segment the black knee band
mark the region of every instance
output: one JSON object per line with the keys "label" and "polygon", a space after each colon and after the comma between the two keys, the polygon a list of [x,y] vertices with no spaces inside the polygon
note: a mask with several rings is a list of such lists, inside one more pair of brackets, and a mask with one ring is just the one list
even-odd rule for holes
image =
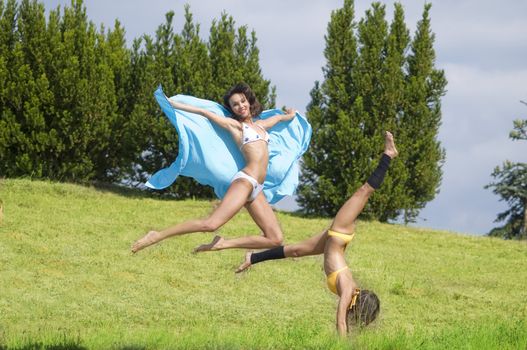
{"label": "black knee band", "polygon": [[379,188],[383,181],[387,170],[388,170],[390,163],[391,159],[388,155],[384,154],[383,154],[381,158],[377,167],[370,177],[368,178],[367,183],[375,189]]}
{"label": "black knee band", "polygon": [[280,246],[275,248],[256,253],[252,253],[250,259],[252,264],[267,260],[281,259],[285,258],[284,247]]}

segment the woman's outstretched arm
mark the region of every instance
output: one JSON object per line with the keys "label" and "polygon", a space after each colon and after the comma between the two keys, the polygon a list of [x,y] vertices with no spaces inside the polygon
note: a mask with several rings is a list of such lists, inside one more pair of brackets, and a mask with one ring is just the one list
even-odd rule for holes
{"label": "woman's outstretched arm", "polygon": [[263,120],[257,120],[259,121],[255,122],[263,128],[267,130],[269,129],[278,123],[283,121],[287,121],[292,120],[295,116],[297,111],[293,109],[286,109],[286,114],[278,114]]}
{"label": "woman's outstretched arm", "polygon": [[205,109],[185,104],[180,102],[176,102],[171,100],[167,98],[169,102],[173,108],[191,113],[198,114],[208,119],[212,122],[223,128],[228,130],[233,129],[240,129],[239,123],[233,119],[220,116],[216,114]]}

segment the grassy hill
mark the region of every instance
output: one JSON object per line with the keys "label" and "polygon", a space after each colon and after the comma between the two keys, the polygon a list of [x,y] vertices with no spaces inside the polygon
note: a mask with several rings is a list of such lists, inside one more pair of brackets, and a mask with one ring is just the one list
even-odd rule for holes
{"label": "grassy hill", "polygon": [[[150,229],[160,229],[186,219],[204,216],[212,209],[213,202],[188,200],[182,201],[155,199],[137,192],[26,180],[0,180],[0,198],[4,208],[0,226],[0,349],[164,349],[168,348],[251,349],[358,349],[525,349],[527,345],[527,247],[526,243],[369,222],[359,222],[355,239],[347,251],[348,264],[363,287],[375,290],[381,300],[381,314],[373,326],[351,335],[347,340],[338,339],[334,330],[336,298],[326,289],[321,257],[274,261],[257,265],[240,276],[232,272],[243,259],[244,250],[191,254],[194,247],[211,239],[212,234],[195,234],[169,239],[134,255],[130,253],[130,244]],[[329,219],[308,219],[279,211],[278,216],[285,234],[285,243],[299,241],[323,230],[329,223]],[[228,237],[259,233],[248,214],[243,211],[219,231]]]}

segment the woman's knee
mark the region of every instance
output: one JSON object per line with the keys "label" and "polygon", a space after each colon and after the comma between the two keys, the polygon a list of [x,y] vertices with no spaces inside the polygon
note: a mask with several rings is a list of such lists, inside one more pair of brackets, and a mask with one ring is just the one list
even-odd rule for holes
{"label": "woman's knee", "polygon": [[201,230],[199,231],[206,232],[213,232],[219,229],[223,224],[223,223],[215,219],[211,218],[207,218],[207,219],[202,220],[201,225]]}
{"label": "woman's knee", "polygon": [[266,237],[274,247],[275,247],[279,246],[283,244],[283,235],[281,231],[282,230],[273,230],[272,231],[268,231],[265,235]]}
{"label": "woman's knee", "polygon": [[372,186],[367,183],[363,184],[357,191],[358,194],[368,197],[369,196],[375,192],[375,190]]}
{"label": "woman's knee", "polygon": [[273,247],[277,247],[282,245],[283,243],[283,238],[284,237],[281,236],[277,237],[269,238],[269,240],[273,246]]}
{"label": "woman's knee", "polygon": [[299,244],[295,245],[293,245],[289,246],[289,251],[292,257],[301,257],[315,254],[313,247]]}
{"label": "woman's knee", "polygon": [[292,257],[300,257],[302,254],[301,250],[294,246],[291,246],[289,249],[289,251]]}

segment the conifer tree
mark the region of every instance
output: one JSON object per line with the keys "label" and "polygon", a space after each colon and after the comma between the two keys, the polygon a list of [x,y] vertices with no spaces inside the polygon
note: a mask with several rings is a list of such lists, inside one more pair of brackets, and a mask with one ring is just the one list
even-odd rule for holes
{"label": "conifer tree", "polygon": [[14,169],[17,159],[15,139],[19,138],[21,144],[24,136],[21,130],[21,125],[17,118],[16,108],[20,103],[13,94],[12,82],[15,60],[15,47],[17,47],[18,37],[18,33],[16,29],[17,4],[15,0],[9,0],[5,2],[2,0],[0,2],[0,114],[0,175],[5,176],[14,176],[18,175]]}
{"label": "conifer tree", "polygon": [[[104,149],[94,156],[95,173],[94,179],[109,182],[116,182],[122,180],[134,159],[133,146],[134,142],[127,131],[131,125],[127,116],[131,110],[127,92],[130,76],[130,56],[128,48],[126,47],[125,32],[120,23],[115,21],[114,28],[106,32],[103,25],[97,35],[96,47],[96,64],[101,75],[99,84],[104,82],[105,90],[99,91],[109,102],[105,115],[100,117],[107,119],[107,132],[104,136],[110,141]],[[102,96],[98,96],[96,100],[100,100]]]}
{"label": "conifer tree", "polygon": [[274,87],[269,91],[271,83],[263,78],[261,68],[259,64],[259,51],[256,45],[257,39],[254,31],[248,36],[247,26],[242,26],[236,29],[234,19],[225,13],[222,13],[220,20],[214,20],[211,26],[208,44],[209,51],[212,67],[212,100],[221,101],[223,96],[228,89],[239,82],[245,82],[250,85],[264,108],[269,108],[274,107],[275,99]]}
{"label": "conifer tree", "polygon": [[212,68],[208,52],[207,45],[199,36],[200,28],[199,24],[194,24],[192,15],[188,3],[185,7],[185,23],[181,35],[176,36],[175,41],[175,47],[176,57],[173,75],[175,79],[178,93],[186,94],[196,96],[203,98],[210,98],[210,92],[208,88],[212,83]]}
{"label": "conifer tree", "polygon": [[[404,112],[404,98],[406,63],[406,53],[410,40],[409,31],[404,21],[404,12],[402,6],[396,2],[394,6],[394,15],[388,31],[383,50],[384,57],[381,70],[379,87],[380,93],[377,99],[376,111],[372,113],[379,118],[377,122],[380,127],[374,134],[378,143],[382,143],[382,134],[377,133],[383,130],[393,130],[396,134],[398,147],[401,155],[398,160],[391,164],[390,174],[383,183],[383,191],[376,192],[370,207],[376,213],[375,217],[382,221],[397,217],[401,212],[401,208],[405,208],[409,200],[406,195],[405,182],[408,175],[408,170],[405,165],[404,148],[406,143],[402,138],[401,129],[405,127],[399,121]],[[375,164],[370,163],[370,167]]]}
{"label": "conifer tree", "polygon": [[[189,7],[185,5],[185,22],[181,34],[175,34],[173,28],[174,11],[166,13],[164,24],[159,26],[153,38],[147,35],[134,40],[131,49],[126,47],[125,30],[117,20],[110,31],[103,26],[98,29],[88,19],[82,0],[74,0],[61,11],[60,7],[50,11],[47,24],[43,5],[36,0],[21,0],[19,6],[15,0],[0,1],[0,176],[27,175],[61,180],[84,181],[98,180],[136,185],[143,182],[155,171],[170,164],[177,156],[178,141],[176,131],[163,114],[152,95],[158,84],[162,84],[168,94],[184,93],[220,101],[226,89],[246,77],[264,104],[269,107],[274,104],[274,88],[269,93],[269,82],[262,77],[254,31],[249,38],[246,27],[236,28],[232,18],[224,13],[211,30],[211,38],[208,44],[199,37],[199,25],[193,22]],[[197,184],[194,180],[181,178],[167,192],[179,197],[200,196],[212,197],[212,189]]]}
{"label": "conifer tree", "polygon": [[[97,32],[93,23],[89,22],[82,1],[72,1],[71,7],[65,7],[62,18],[59,9],[50,11],[48,24],[46,22],[44,6],[35,0],[23,0],[18,8],[9,3],[2,17],[3,28],[11,28],[11,35],[6,31],[1,31],[6,35],[2,42],[11,47],[6,53],[10,68],[5,79],[8,83],[1,94],[8,102],[2,110],[2,130],[0,156],[3,165],[2,174],[9,176],[27,175],[57,179],[83,181],[96,179],[105,180],[116,180],[110,174],[126,162],[110,145],[110,140],[118,145],[115,133],[122,121],[117,120],[118,115],[114,76],[117,60],[110,62],[111,56],[103,31]],[[126,49],[121,41],[121,51]]]}
{"label": "conifer tree", "polygon": [[[395,218],[404,213],[409,222],[430,198],[429,192],[435,193],[440,179],[440,164],[444,155],[436,139],[440,118],[439,99],[443,92],[445,82],[442,72],[434,69],[433,36],[430,32],[427,4],[413,44],[413,56],[407,56],[410,40],[401,5],[395,4],[393,21],[389,26],[385,18],[385,6],[374,2],[359,24],[355,23],[353,0],[344,1],[344,6],[332,13],[326,37],[324,80],[322,84],[316,83],[311,93],[312,100],[308,108],[308,116],[312,124],[314,132],[311,146],[304,158],[303,169],[299,194],[299,202],[305,212],[332,216],[344,202],[365,180],[375,167],[382,148],[385,130],[393,131],[403,156],[394,161],[383,185],[383,190],[374,194],[361,216],[384,221]],[[408,179],[419,171],[416,181],[421,181],[422,168],[426,166],[439,171],[439,177],[432,171],[427,174],[430,178],[418,187],[419,195],[407,195],[408,186],[413,184]],[[406,158],[404,154],[413,142],[412,138],[431,143],[423,151],[436,154],[412,152]],[[409,98],[408,92],[422,87],[426,90],[418,97]],[[430,68],[417,73],[412,65],[418,62]],[[418,81],[417,74],[424,83],[420,85],[415,83],[410,87],[409,81]],[[415,105],[422,106],[417,115]],[[421,127],[421,131],[414,129],[417,124]],[[430,123],[430,130],[422,131],[427,128]]]}
{"label": "conifer tree", "polygon": [[[350,168],[351,164],[343,164],[343,156],[352,150],[349,140],[340,148],[335,144],[337,129],[337,122],[339,118],[346,118],[350,113],[356,90],[352,78],[352,70],[357,58],[357,45],[355,37],[354,9],[352,0],[345,0],[343,8],[333,11],[325,39],[327,44],[324,53],[327,63],[323,69],[325,81],[320,85],[317,81],[311,93],[311,101],[307,109],[307,115],[313,129],[312,141],[310,147],[303,158],[302,172],[298,200],[306,213],[331,216],[335,213],[335,209],[339,207],[347,192],[342,193],[339,184],[346,175],[341,173],[342,169]],[[347,161],[353,159],[348,156]]]}
{"label": "conifer tree", "polygon": [[146,181],[149,175],[161,168],[169,166],[177,154],[177,135],[170,123],[162,114],[153,96],[153,92],[160,83],[168,94],[177,91],[172,76],[175,63],[174,44],[176,35],[173,30],[173,23],[174,12],[170,11],[165,16],[165,22],[157,28],[155,38],[145,35],[141,38],[134,41],[132,52],[131,77],[131,87],[130,91],[133,108],[130,117],[132,123],[137,134],[137,152],[133,168],[135,172],[129,176],[131,183],[142,183]]}
{"label": "conifer tree", "polygon": [[257,41],[256,34],[253,30],[248,38],[247,26],[243,26],[238,28],[237,40],[235,44],[235,57],[239,68],[241,68],[241,72],[242,80],[248,84],[255,93],[264,109],[269,108],[274,108],[275,104],[275,87],[270,87],[270,81],[263,78],[262,71],[259,62],[259,50],[256,45]]}
{"label": "conifer tree", "polygon": [[[188,5],[185,9],[185,23],[181,35],[174,33],[172,24],[174,16],[174,12],[168,12],[165,17],[167,22],[158,27],[155,39],[147,36],[135,41],[132,50],[131,87],[130,92],[137,97],[130,117],[139,136],[136,140],[140,146],[137,150],[134,171],[129,177],[132,184],[144,183],[150,175],[159,169],[169,166],[175,159],[178,153],[178,140],[176,131],[160,110],[152,95],[153,91],[158,84],[162,84],[166,94],[194,94],[201,97],[206,97],[211,95],[210,89],[212,80],[207,47],[199,37],[199,27],[193,23],[191,14]],[[200,185],[190,178],[180,177],[172,186],[162,192],[179,198],[192,197],[212,197],[213,193],[211,188]]]}
{"label": "conifer tree", "polygon": [[[491,174],[495,181],[485,186],[486,189],[493,188],[493,193],[499,195],[503,201],[506,201],[509,207],[506,211],[499,213],[495,222],[506,222],[503,226],[492,229],[489,233],[490,236],[502,237],[508,239],[515,238],[524,240],[527,239],[527,163],[505,161],[502,167],[497,166]],[[527,119],[523,120],[518,119],[514,121],[514,128],[510,133],[509,137],[513,140],[527,140]]]}
{"label": "conifer tree", "polygon": [[58,72],[57,96],[60,109],[59,116],[61,125],[60,130],[65,141],[65,151],[61,156],[63,161],[61,173],[69,179],[80,181],[95,179],[105,180],[106,174],[106,166],[105,161],[108,157],[108,152],[111,142],[111,131],[117,112],[117,103],[115,94],[113,73],[104,55],[104,33],[97,32],[94,24],[88,20],[85,8],[81,0],[73,0],[71,7],[65,7],[61,28],[63,38],[62,65]]}
{"label": "conifer tree", "polygon": [[2,109],[2,126],[4,137],[0,137],[4,141],[6,146],[0,156],[1,162],[4,166],[3,174],[9,176],[17,176],[29,174],[38,177],[49,174],[50,164],[43,161],[49,153],[48,149],[50,145],[57,143],[56,134],[52,131],[48,133],[48,115],[53,103],[52,96],[49,91],[49,81],[46,74],[46,63],[49,58],[49,49],[46,41],[46,26],[43,5],[25,0],[17,8],[8,2],[4,19],[3,28],[10,27],[11,34],[4,32],[10,50],[3,55],[9,68],[4,80],[6,84],[3,93],[6,103]]}
{"label": "conifer tree", "polygon": [[228,88],[243,80],[242,73],[236,63],[234,48],[236,37],[235,27],[233,18],[224,12],[221,16],[220,20],[213,20],[210,30],[210,34],[208,43],[209,55],[212,67],[212,72],[211,99],[217,101],[222,101],[223,96]]}
{"label": "conifer tree", "polygon": [[408,73],[406,81],[406,93],[404,113],[401,122],[402,126],[401,131],[406,145],[405,165],[409,172],[405,186],[410,200],[408,204],[404,209],[404,222],[414,221],[421,209],[434,198],[438,191],[442,176],[441,170],[445,157],[445,152],[437,138],[438,133],[441,122],[441,97],[445,94],[446,80],[443,71],[435,68],[435,50],[433,49],[434,35],[431,30],[431,24],[429,14],[432,5],[426,3],[422,17],[417,26],[417,30],[411,43],[411,52],[408,58]]}
{"label": "conifer tree", "polygon": [[107,65],[110,71],[109,73],[113,78],[113,93],[115,100],[113,117],[109,128],[110,132],[109,137],[111,141],[107,150],[104,155],[97,163],[99,168],[98,173],[101,180],[108,182],[115,182],[122,181],[131,170],[131,167],[135,158],[135,136],[133,121],[129,119],[134,101],[128,92],[131,84],[130,80],[131,68],[131,56],[130,51],[127,47],[125,36],[125,31],[120,22],[116,20],[113,28],[104,33],[104,27],[101,28],[98,45],[98,53]]}
{"label": "conifer tree", "polygon": [[[358,48],[358,56],[352,74],[356,96],[352,112],[347,116],[342,115],[337,124],[339,144],[344,144],[353,134],[353,142],[348,146],[353,153],[353,158],[342,180],[346,185],[345,189],[348,197],[356,190],[375,169],[383,143],[385,130],[390,130],[396,135],[398,131],[393,128],[395,116],[395,112],[383,103],[389,96],[390,91],[386,91],[385,81],[391,79],[390,74],[385,74],[386,64],[386,44],[388,33],[388,24],[385,18],[385,6],[378,3],[373,3],[371,9],[366,11],[365,17],[360,20],[357,28]],[[393,199],[389,197],[388,188],[392,187],[393,174],[391,170],[384,182],[383,191],[379,191],[373,195],[361,216],[383,220],[391,218],[386,207],[391,207]],[[344,121],[346,127],[351,133],[345,132]],[[342,198],[341,204],[348,198]]]}

